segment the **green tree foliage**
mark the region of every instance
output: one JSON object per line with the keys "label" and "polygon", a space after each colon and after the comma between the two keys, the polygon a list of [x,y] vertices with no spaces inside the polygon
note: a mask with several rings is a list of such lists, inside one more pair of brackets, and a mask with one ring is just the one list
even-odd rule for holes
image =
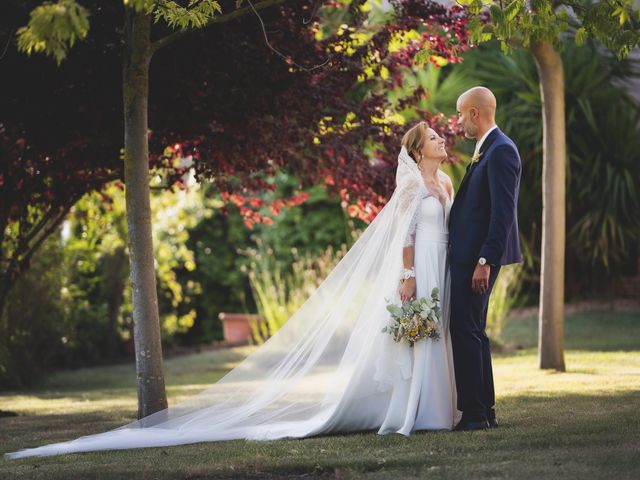
{"label": "green tree foliage", "polygon": [[[251,236],[252,232],[244,226],[243,218],[234,206],[227,214],[222,212],[223,202],[218,199],[205,197],[205,218],[189,230],[189,239],[186,246],[193,252],[197,268],[190,271],[183,269],[177,269],[178,280],[187,290],[190,284],[197,286],[197,290],[189,296],[196,313],[194,326],[184,333],[177,334],[177,342],[189,344],[200,344],[222,339],[222,327],[218,317],[219,312],[250,312],[254,310],[245,272],[241,272],[242,258],[236,250],[246,248],[252,244]],[[261,231],[263,227],[257,227],[256,232]]]}
{"label": "green tree foliage", "polygon": [[64,253],[57,238],[52,236],[42,245],[41,254],[34,258],[32,269],[23,276],[16,285],[10,302],[4,310],[0,319],[0,388],[12,388],[28,386],[40,380],[43,367],[57,360],[65,330],[65,323],[60,319],[67,319],[61,300],[63,281],[60,275],[59,265],[63,263]]}
{"label": "green tree foliage", "polygon": [[148,4],[146,7],[147,11],[152,14],[156,23],[162,20],[170,27],[181,29],[188,29],[203,28],[217,14],[221,14],[222,10],[221,5],[216,0],[189,0],[188,6],[182,6],[173,1],[162,1],[154,3],[147,1],[138,3],[144,4]]}
{"label": "green tree foliage", "polygon": [[251,250],[259,251],[258,243],[273,251],[270,259],[282,272],[289,272],[299,255],[320,255],[328,245],[337,250],[342,244],[349,242],[352,229],[364,225],[360,220],[348,218],[340,204],[340,199],[328,195],[324,187],[317,186],[307,190],[309,197],[304,203],[280,211],[273,209],[279,200],[288,198],[297,188],[297,179],[292,175],[281,172],[272,179],[276,191],[263,194],[252,201],[263,204],[258,210],[270,222],[257,224],[250,230],[245,227],[245,219],[236,206],[226,206],[217,193],[210,185],[202,185],[203,206],[207,211],[205,218],[189,231],[188,248],[194,252],[197,269],[190,272],[179,269],[179,280],[184,286],[192,282],[199,286],[199,292],[192,298],[197,312],[195,326],[186,333],[177,335],[178,341],[192,344],[222,339],[221,323],[218,319],[219,312],[255,312],[257,307],[255,297],[250,287],[247,268],[253,260],[240,252]]}
{"label": "green tree foliage", "polygon": [[[68,367],[99,363],[125,354],[125,343],[131,340],[133,307],[131,303],[128,250],[126,243],[126,221],[123,185],[118,181],[107,185],[102,191],[87,194],[75,204],[61,230],[46,240],[46,249],[34,255],[34,270],[10,296],[5,317],[0,326],[3,356],[1,370],[12,375],[13,383],[38,379],[38,372],[51,367]],[[161,330],[165,343],[171,345],[178,333],[186,332],[194,325],[196,314],[194,300],[200,292],[198,284],[192,281],[180,283],[179,272],[194,272],[196,266],[194,252],[188,248],[189,230],[205,220],[206,210],[202,208],[201,195],[197,190],[174,190],[153,189],[151,205],[154,222],[156,277],[159,295]],[[46,340],[50,343],[48,350],[40,347]],[[152,184],[160,182],[159,177],[153,177]],[[38,292],[37,300],[33,298],[33,290]],[[26,347],[31,341],[35,347]]]}
{"label": "green tree foliage", "polygon": [[[31,11],[28,24],[17,31],[18,49],[30,55],[34,53],[41,53],[54,58],[59,65],[67,56],[68,50],[79,40],[85,40],[89,32],[90,26],[90,11],[75,0],[59,0],[55,3],[51,2],[45,2]],[[182,30],[204,28],[212,18],[222,13],[222,8],[219,2],[212,0],[190,0],[185,6],[170,0],[123,0],[123,4],[139,11],[145,11],[152,16],[156,23],[162,21],[171,28],[182,29]]]}
{"label": "green tree foliage", "polygon": [[[121,182],[117,182],[108,186],[101,192],[88,194],[73,207],[68,226],[70,232],[65,245],[69,254],[75,258],[79,270],[84,272],[92,281],[101,283],[103,302],[122,295],[118,318],[118,335],[127,335],[132,323],[126,312],[131,312],[128,260],[126,269],[121,267],[120,256],[129,257],[125,242],[126,230],[125,200]],[[153,232],[156,263],[155,268],[159,295],[161,325],[164,338],[169,342],[175,333],[188,330],[195,322],[195,311],[190,306],[190,299],[197,291],[197,285],[182,285],[178,279],[178,270],[194,271],[196,267],[193,253],[188,247],[189,229],[204,219],[205,212],[202,208],[200,194],[194,189],[180,190],[176,188],[172,190],[156,189],[150,197],[154,228]],[[109,282],[124,291],[110,291]],[[158,175],[152,178],[152,185],[162,181]]]}
{"label": "green tree foliage", "polygon": [[[474,16],[469,23],[470,34],[473,40],[479,43],[488,41],[495,38],[499,41],[503,52],[509,53],[515,44],[529,49],[532,41],[542,42],[549,41],[557,48],[563,47],[562,34],[568,30],[574,30],[576,44],[581,47],[589,37],[595,39],[617,54],[619,58],[624,58],[640,44],[640,13],[632,0],[605,0],[601,1],[583,0],[554,1],[550,0],[535,0],[530,2],[523,0],[514,0],[507,2],[488,0],[461,0],[459,4],[466,4]],[[491,20],[486,22],[487,9]]]}
{"label": "green tree foliage", "polygon": [[[272,225],[259,224],[252,230],[248,230],[237,207],[227,207],[213,187],[207,183],[183,192],[153,188],[151,198],[160,318],[163,341],[166,346],[199,344],[222,339],[219,312],[256,312],[256,302],[250,285],[248,265],[256,259],[240,253],[249,249],[258,251],[261,238],[273,253],[269,260],[283,272],[291,272],[304,260],[310,262],[328,246],[335,249],[348,242],[352,229],[363,224],[346,216],[338,198],[329,196],[323,186],[311,188],[307,202],[275,213],[270,208],[276,200],[288,197],[298,187],[295,177],[282,172],[273,179],[277,190],[263,195],[261,213],[272,220]],[[112,182],[101,191],[85,195],[72,209],[62,228],[46,240],[42,250],[35,253],[32,272],[19,282],[8,303],[5,316],[0,323],[0,386],[12,387],[35,383],[50,369],[99,364],[131,354],[132,317],[124,194],[121,182]],[[164,181],[154,173],[151,184],[157,188]]]}
{"label": "green tree foliage", "polygon": [[43,53],[54,58],[59,65],[67,57],[68,49],[74,46],[77,40],[83,40],[87,37],[89,30],[89,11],[74,0],[58,0],[58,3],[45,2],[31,11],[28,25],[17,30],[18,49],[30,55],[34,53]]}

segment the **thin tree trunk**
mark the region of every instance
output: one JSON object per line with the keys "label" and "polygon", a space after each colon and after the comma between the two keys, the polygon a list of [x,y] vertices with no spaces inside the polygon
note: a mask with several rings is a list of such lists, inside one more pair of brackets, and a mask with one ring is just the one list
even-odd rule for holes
{"label": "thin tree trunk", "polygon": [[565,230],[566,174],[566,140],[564,86],[564,74],[561,56],[549,42],[532,42],[531,49],[536,62],[540,80],[543,124],[543,202],[542,225],[541,270],[539,324],[539,368],[565,371],[563,338],[564,306]]}
{"label": "thin tree trunk", "polygon": [[130,8],[125,8],[125,39],[123,65],[123,87],[126,203],[132,296],[138,394],[138,417],[142,418],[167,407],[163,368],[161,341],[152,237],[148,158],[148,130],[147,109],[150,54],[150,39],[151,19],[143,12],[136,12]]}

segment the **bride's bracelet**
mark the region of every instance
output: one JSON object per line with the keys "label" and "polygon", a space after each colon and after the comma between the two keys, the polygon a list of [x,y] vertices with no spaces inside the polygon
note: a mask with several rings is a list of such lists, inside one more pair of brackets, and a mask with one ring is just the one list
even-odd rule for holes
{"label": "bride's bracelet", "polygon": [[403,281],[408,279],[411,278],[415,278],[415,271],[414,267],[410,267],[412,268],[404,268],[402,278]]}

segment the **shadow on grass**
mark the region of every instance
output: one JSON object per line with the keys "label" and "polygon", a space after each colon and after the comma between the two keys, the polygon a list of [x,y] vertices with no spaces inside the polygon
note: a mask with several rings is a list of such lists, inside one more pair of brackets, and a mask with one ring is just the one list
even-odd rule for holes
{"label": "shadow on grass", "polygon": [[[2,395],[28,395],[36,398],[47,399],[74,397],[85,399],[91,399],[97,395],[104,396],[118,396],[129,395],[136,392],[135,373],[133,372],[119,376],[108,374],[101,375],[99,371],[90,381],[83,382],[82,380],[76,379],[48,382],[44,386],[17,391],[2,392]],[[226,374],[229,370],[214,370],[209,372],[199,372],[177,376],[166,375],[167,390],[191,390],[192,394],[204,389],[217,382]]]}

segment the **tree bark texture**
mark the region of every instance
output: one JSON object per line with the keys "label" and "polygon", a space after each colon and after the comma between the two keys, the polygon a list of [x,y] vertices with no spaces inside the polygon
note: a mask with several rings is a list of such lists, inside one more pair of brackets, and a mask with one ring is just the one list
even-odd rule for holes
{"label": "tree bark texture", "polygon": [[151,18],[143,12],[136,12],[130,8],[125,8],[125,19],[123,70],[124,132],[126,203],[133,312],[138,399],[138,417],[143,418],[167,407],[163,367],[162,352],[152,236],[148,156],[148,87],[149,79]]}
{"label": "tree bark texture", "polygon": [[564,73],[561,57],[550,42],[532,42],[531,51],[535,59],[539,75],[542,104],[543,132],[543,196],[539,328],[538,344],[539,348],[539,367],[543,369],[554,369],[558,371],[565,371],[563,336],[564,325],[564,294],[566,217],[566,143]]}

